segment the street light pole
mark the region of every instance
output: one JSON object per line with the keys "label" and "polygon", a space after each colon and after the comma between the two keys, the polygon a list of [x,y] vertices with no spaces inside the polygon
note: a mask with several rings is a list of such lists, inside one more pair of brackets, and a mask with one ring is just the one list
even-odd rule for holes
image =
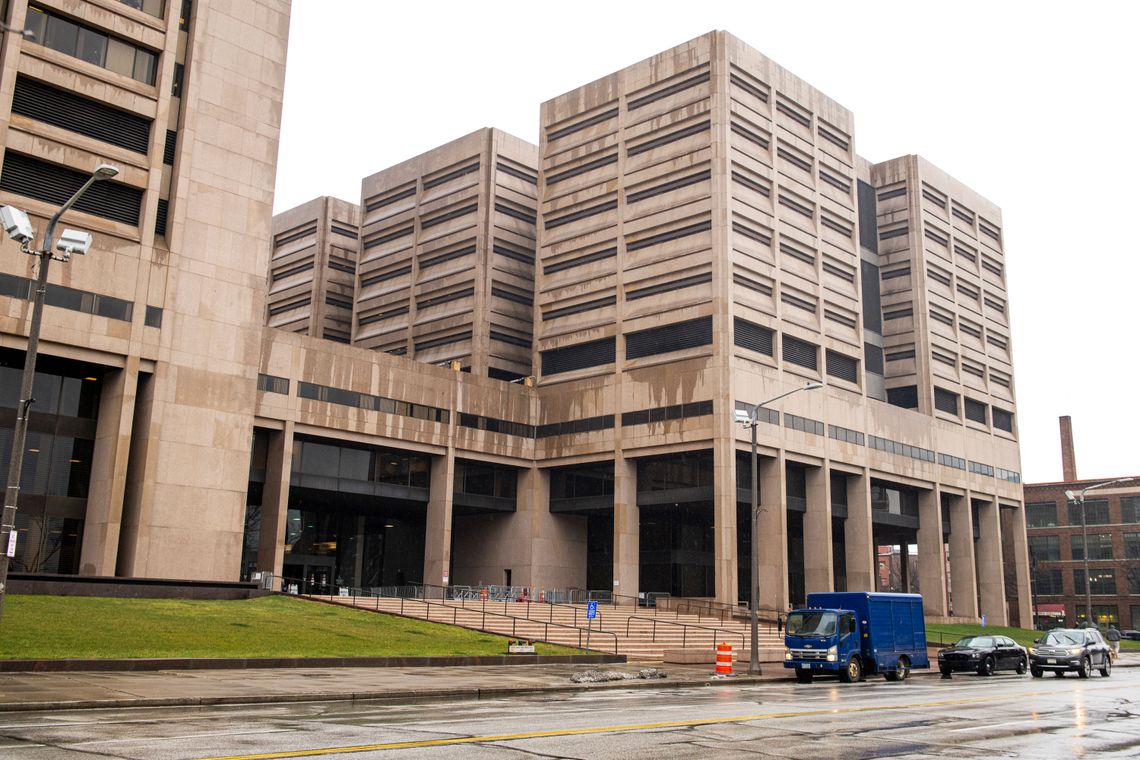
{"label": "street light pole", "polygon": [[1066,498],[1070,504],[1079,503],[1081,507],[1081,517],[1084,577],[1086,589],[1086,626],[1092,624],[1091,603],[1091,582],[1089,566],[1089,548],[1087,542],[1087,513],[1085,501],[1085,495],[1088,491],[1092,490],[1130,482],[1138,479],[1134,477],[1127,477],[1088,486],[1080,490],[1079,495],[1070,490],[1065,492]]}
{"label": "street light pole", "polygon": [[41,251],[27,251],[40,259],[36,287],[33,294],[33,305],[16,416],[2,517],[0,521],[0,621],[2,621],[10,559],[14,554],[16,539],[15,520],[18,504],[30,409],[34,401],[32,395],[49,264],[53,257],[52,248],[55,228],[61,216],[68,211],[95,182],[118,175],[118,169],[108,164],[99,164],[87,180],[49,219]]}
{"label": "street light pole", "polygon": [[746,420],[737,418],[751,431],[751,559],[750,650],[749,675],[762,675],[759,660],[758,637],[759,575],[759,533],[758,529],[759,505],[757,439],[757,429],[759,410],[766,405],[800,391],[816,389],[822,387],[821,383],[811,382],[771,398],[754,405]]}

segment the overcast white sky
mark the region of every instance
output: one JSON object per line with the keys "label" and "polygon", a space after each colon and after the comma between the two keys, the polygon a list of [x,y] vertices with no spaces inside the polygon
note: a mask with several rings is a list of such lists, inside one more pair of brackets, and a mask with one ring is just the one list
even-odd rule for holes
{"label": "overcast white sky", "polygon": [[916,152],[1003,208],[1023,477],[1028,482],[1061,480],[1058,416],[1073,416],[1079,477],[1092,479],[1140,474],[1140,448],[1132,434],[1140,430],[1140,343],[1136,338],[1140,281],[1140,112],[1136,105],[1140,68],[1140,3],[957,2],[937,5],[917,2],[716,2],[709,0],[638,2],[376,2],[372,0],[293,0],[293,6],[275,212],[326,194],[358,202],[361,178],[482,127],[493,126],[537,144],[539,103],[713,29],[726,29],[854,112],[856,151],[873,162]]}

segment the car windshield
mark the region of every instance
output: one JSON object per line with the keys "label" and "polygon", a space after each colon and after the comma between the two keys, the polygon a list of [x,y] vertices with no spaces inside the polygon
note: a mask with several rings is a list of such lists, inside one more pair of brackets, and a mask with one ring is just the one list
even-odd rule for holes
{"label": "car windshield", "polygon": [[1064,646],[1083,645],[1084,638],[1082,634],[1078,632],[1064,631],[1053,631],[1046,634],[1041,643],[1045,645]]}
{"label": "car windshield", "polygon": [[787,620],[786,631],[788,635],[807,636],[830,636],[835,634],[837,615],[833,612],[823,612],[804,611],[790,613]]}
{"label": "car windshield", "polygon": [[989,649],[994,647],[994,638],[987,636],[970,636],[959,639],[954,646],[962,648]]}

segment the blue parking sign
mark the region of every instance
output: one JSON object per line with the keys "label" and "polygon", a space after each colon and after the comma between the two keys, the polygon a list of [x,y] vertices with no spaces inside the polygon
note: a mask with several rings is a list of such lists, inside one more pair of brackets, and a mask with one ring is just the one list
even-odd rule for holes
{"label": "blue parking sign", "polygon": [[596,618],[597,612],[597,604],[598,604],[596,600],[592,600],[588,602],[586,616],[588,619],[592,619]]}

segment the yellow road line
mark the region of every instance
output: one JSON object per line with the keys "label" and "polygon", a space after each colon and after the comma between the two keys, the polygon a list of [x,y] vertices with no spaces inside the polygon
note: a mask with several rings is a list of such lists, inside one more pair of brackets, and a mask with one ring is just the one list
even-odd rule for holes
{"label": "yellow road line", "polygon": [[1029,692],[1023,694],[940,700],[918,703],[808,710],[698,719],[540,731],[505,734],[394,742],[360,745],[202,758],[199,760],[272,760],[384,750],[446,746],[527,739],[653,729],[710,725],[785,718],[858,713],[887,710],[903,710],[980,703],[1043,695],[1048,692]]}

